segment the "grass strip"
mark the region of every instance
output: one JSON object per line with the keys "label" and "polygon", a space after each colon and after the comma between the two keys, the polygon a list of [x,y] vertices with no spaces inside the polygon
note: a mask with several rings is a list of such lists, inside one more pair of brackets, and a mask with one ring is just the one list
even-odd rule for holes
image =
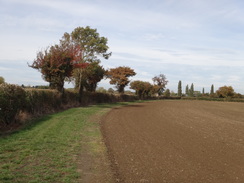
{"label": "grass strip", "polygon": [[[58,182],[78,182],[82,180],[82,178],[77,170],[78,169],[77,164],[80,153],[83,149],[82,144],[82,138],[90,136],[94,138],[101,138],[101,134],[99,130],[96,130],[96,133],[90,133],[90,129],[94,128],[98,129],[99,123],[91,123],[88,119],[92,116],[99,113],[102,114],[106,112],[111,108],[115,106],[127,105],[129,103],[120,103],[118,104],[108,104],[86,107],[69,109],[69,110],[51,115],[46,116],[32,122],[32,124],[25,128],[10,135],[0,137],[0,182],[6,183],[25,182],[34,183],[45,182],[49,183]],[[96,146],[92,151],[96,152]]]}

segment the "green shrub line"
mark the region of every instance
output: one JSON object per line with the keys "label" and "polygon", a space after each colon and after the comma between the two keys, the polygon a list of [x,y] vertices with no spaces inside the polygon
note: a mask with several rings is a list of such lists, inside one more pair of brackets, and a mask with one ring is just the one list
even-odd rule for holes
{"label": "green shrub line", "polygon": [[81,98],[78,93],[71,91],[65,90],[63,94],[55,90],[45,89],[24,89],[17,85],[4,83],[0,85],[0,131],[10,126],[15,124],[19,124],[25,121],[29,118],[37,117],[74,107],[84,106],[102,103],[107,103],[126,102],[138,100],[137,96],[123,95],[115,95],[102,93],[98,93],[84,92]]}
{"label": "green shrub line", "polygon": [[213,101],[228,102],[244,102],[244,99],[236,98],[226,97],[228,98],[220,98],[204,97],[181,97],[182,100],[198,100]]}

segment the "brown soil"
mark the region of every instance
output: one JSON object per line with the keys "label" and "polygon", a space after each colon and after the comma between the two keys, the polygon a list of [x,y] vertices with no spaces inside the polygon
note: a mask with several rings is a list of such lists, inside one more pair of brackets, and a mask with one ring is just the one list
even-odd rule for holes
{"label": "brown soil", "polygon": [[161,183],[165,182],[170,183],[244,183],[244,103],[238,103],[217,102],[195,101],[159,101],[145,103],[114,109],[104,117],[101,128],[104,136],[105,142],[108,148],[111,162],[118,182],[155,182]]}

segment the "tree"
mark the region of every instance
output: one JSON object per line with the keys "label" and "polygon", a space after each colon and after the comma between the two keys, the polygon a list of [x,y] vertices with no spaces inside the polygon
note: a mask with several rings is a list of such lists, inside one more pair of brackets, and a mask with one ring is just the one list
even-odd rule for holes
{"label": "tree", "polygon": [[136,91],[136,94],[140,97],[138,98],[142,99],[151,95],[153,90],[153,85],[151,83],[143,81],[137,80],[130,83],[130,88]]}
{"label": "tree", "polygon": [[212,96],[214,93],[214,85],[212,83],[210,93]]}
{"label": "tree", "polygon": [[189,91],[189,96],[193,97],[194,95],[194,86],[192,82],[191,87]]}
{"label": "tree", "polygon": [[[101,66],[100,66],[98,62],[92,62],[85,68],[83,68],[82,77],[83,81],[82,82],[86,90],[87,91],[94,92],[96,91],[97,83],[101,81],[103,79],[105,72],[104,68]],[[74,81],[76,82],[76,86],[78,86],[80,82],[81,82],[79,77],[76,77],[78,78]],[[78,73],[74,73],[74,75],[76,74]]]}
{"label": "tree", "polygon": [[190,95],[189,94],[189,87],[187,83],[185,91],[186,96]]}
{"label": "tree", "polygon": [[5,79],[1,76],[0,77],[0,84],[1,84],[5,83]]}
{"label": "tree", "polygon": [[157,90],[158,95],[161,95],[163,92],[168,82],[168,81],[165,75],[163,74],[159,74],[161,75],[156,76],[153,78],[152,79],[155,85],[159,86],[158,92]]}
{"label": "tree", "polygon": [[221,98],[233,97],[234,95],[234,88],[233,90],[232,86],[222,86],[224,87],[220,87],[216,92],[218,97]]}
{"label": "tree", "polygon": [[182,95],[182,84],[180,80],[178,83],[178,96],[181,97]]}
{"label": "tree", "polygon": [[105,88],[101,87],[99,87],[99,89],[98,87],[96,91],[100,93],[106,93],[107,92]]}
{"label": "tree", "polygon": [[[109,47],[107,45],[107,38],[103,37],[100,37],[99,32],[98,34],[97,29],[93,29],[88,26],[84,28],[82,27],[77,27],[77,28],[73,30],[71,34],[65,33],[63,37],[64,41],[67,42],[72,42],[72,44],[77,45],[79,48],[81,52],[81,59],[77,62],[84,63],[91,63],[95,62],[100,63],[100,57],[107,59],[111,56],[111,51],[109,54],[108,51]],[[76,82],[76,86],[79,90],[81,96],[84,88],[86,78],[87,79],[85,74],[83,73],[85,69],[81,68],[80,69],[76,69],[74,72],[77,74],[74,74]]]}
{"label": "tree", "polygon": [[170,97],[171,94],[169,89],[166,89],[165,93],[163,94],[167,97]]}
{"label": "tree", "polygon": [[133,69],[132,69],[129,67],[116,67],[118,68],[113,68],[106,72],[106,77],[110,79],[110,84],[115,85],[119,93],[124,93],[124,89],[129,83],[130,82],[129,77],[136,75],[136,74]]}
{"label": "tree", "polygon": [[70,78],[72,75],[73,69],[76,67],[81,67],[84,65],[77,65],[74,60],[80,59],[80,51],[77,46],[71,45],[73,44],[64,43],[60,41],[60,44],[49,47],[47,47],[44,51],[40,51],[37,53],[37,57],[32,64],[32,65],[27,64],[32,68],[36,69],[42,73],[42,76],[45,81],[49,82],[52,89],[56,89],[61,92],[63,91],[64,82],[66,78]]}
{"label": "tree", "polygon": [[202,91],[202,95],[206,94],[205,93],[205,89],[203,87]]}
{"label": "tree", "polygon": [[110,88],[108,89],[108,93],[113,94],[114,94],[115,90],[114,92],[114,89]]}

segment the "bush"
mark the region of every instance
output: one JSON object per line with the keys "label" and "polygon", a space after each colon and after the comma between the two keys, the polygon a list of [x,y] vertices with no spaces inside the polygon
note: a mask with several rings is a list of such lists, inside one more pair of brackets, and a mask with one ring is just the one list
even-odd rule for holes
{"label": "bush", "polygon": [[16,85],[3,83],[5,84],[0,84],[0,126],[5,126],[15,121],[16,116],[18,115],[20,111],[26,107],[26,97],[25,90],[21,87]]}

